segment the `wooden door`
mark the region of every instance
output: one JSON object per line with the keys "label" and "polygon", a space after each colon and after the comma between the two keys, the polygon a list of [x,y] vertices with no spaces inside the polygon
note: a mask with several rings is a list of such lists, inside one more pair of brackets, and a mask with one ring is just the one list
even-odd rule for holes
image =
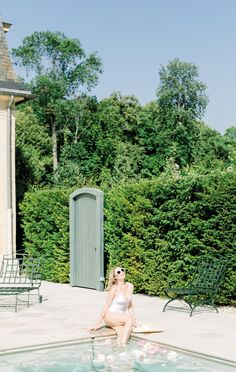
{"label": "wooden door", "polygon": [[97,189],[91,188],[83,188],[75,191],[70,197],[70,281],[72,286],[77,286],[89,288],[93,288],[99,290],[103,290],[104,277],[104,263],[103,240],[103,192]]}

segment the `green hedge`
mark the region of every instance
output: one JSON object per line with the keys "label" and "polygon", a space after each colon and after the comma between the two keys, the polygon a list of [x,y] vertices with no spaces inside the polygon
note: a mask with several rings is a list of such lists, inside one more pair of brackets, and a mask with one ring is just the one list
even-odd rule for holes
{"label": "green hedge", "polygon": [[[236,230],[236,194],[235,174],[231,172],[220,173],[202,176],[181,177],[176,179],[164,178],[121,186],[105,193],[105,248],[108,258],[108,269],[117,264],[127,267],[127,278],[134,284],[136,292],[164,296],[163,288],[170,285],[179,286],[183,285],[190,279],[192,270],[199,256],[206,255],[210,257],[228,258],[230,263],[226,278],[217,299],[218,304],[235,304],[236,262],[235,236]],[[63,282],[68,281],[69,268],[68,205],[68,200],[71,190],[52,190],[27,193],[21,206],[25,236],[25,249],[35,255],[42,254],[46,256],[46,279]]]}
{"label": "green hedge", "polygon": [[221,304],[235,304],[236,262],[236,246],[235,242],[236,228],[236,191],[235,174],[229,172],[203,176],[184,177],[175,180],[166,178],[152,181],[147,181],[119,188],[108,194],[106,200],[105,243],[109,258],[109,266],[124,265],[127,269],[127,278],[133,282],[137,292],[153,295],[164,295],[163,288],[170,286],[182,286],[189,280],[197,259],[204,255],[211,257],[228,258],[230,263],[224,285],[217,298],[217,302]]}
{"label": "green hedge", "polygon": [[45,258],[44,273],[44,279],[57,282],[69,282],[69,210],[68,201],[71,190],[55,189],[49,190],[42,190],[26,193],[23,201],[20,206],[22,219],[22,225],[24,232],[24,250],[31,255],[36,257],[41,256]]}

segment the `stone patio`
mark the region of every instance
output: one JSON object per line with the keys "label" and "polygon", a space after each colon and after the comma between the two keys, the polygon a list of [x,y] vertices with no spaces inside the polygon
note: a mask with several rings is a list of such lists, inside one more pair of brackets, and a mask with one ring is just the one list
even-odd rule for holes
{"label": "stone patio", "polygon": [[[0,346],[0,353],[19,348],[50,343],[60,342],[92,337],[87,328],[94,325],[104,304],[107,293],[83,288],[71,287],[67,284],[62,284],[43,282],[40,290],[43,297],[43,303],[39,304],[36,296],[32,296],[31,305],[29,309],[22,302],[17,313],[14,312],[14,308],[6,308],[0,307],[0,327],[1,331]],[[236,309],[231,307],[220,307],[218,315],[212,308],[200,309],[189,318],[189,310],[183,306],[178,309],[172,309],[162,312],[165,300],[159,298],[136,294],[133,298],[134,308],[139,325],[152,323],[164,332],[152,334],[143,334],[144,338],[188,350],[236,362]],[[109,335],[113,333],[108,330]]]}

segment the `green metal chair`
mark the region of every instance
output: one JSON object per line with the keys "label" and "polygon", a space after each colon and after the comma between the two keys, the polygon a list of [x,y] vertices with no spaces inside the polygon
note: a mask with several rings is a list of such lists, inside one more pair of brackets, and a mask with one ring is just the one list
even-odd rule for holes
{"label": "green metal chair", "polygon": [[215,308],[215,309],[218,314],[218,310],[214,302],[215,296],[224,278],[227,266],[227,260],[214,259],[206,257],[202,257],[199,261],[195,272],[192,280],[186,287],[178,288],[165,288],[164,290],[168,298],[170,298],[163,308],[163,313],[169,304],[173,301],[178,300],[182,300],[186,302],[189,306],[191,310],[190,315],[191,317],[196,307],[204,305],[209,305]]}
{"label": "green metal chair", "polygon": [[[18,301],[26,302],[28,308],[30,303],[30,295],[32,291],[37,291],[38,301],[40,304],[42,301],[42,295],[40,295],[40,289],[43,271],[43,265],[44,261],[40,258],[33,258],[23,254],[16,257],[9,255],[4,255],[2,261],[0,272],[0,296],[15,296],[15,302],[13,305],[16,313],[18,309]],[[23,300],[21,295],[27,294],[27,300]],[[8,307],[11,305],[3,303],[0,306]]]}

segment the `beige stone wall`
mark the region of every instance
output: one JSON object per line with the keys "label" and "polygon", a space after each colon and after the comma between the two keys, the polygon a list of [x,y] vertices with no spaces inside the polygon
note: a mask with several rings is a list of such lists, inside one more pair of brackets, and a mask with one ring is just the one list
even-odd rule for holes
{"label": "beige stone wall", "polygon": [[[10,96],[0,96],[0,259],[3,254],[11,254],[15,252],[15,236],[16,232],[15,223],[16,216],[15,203],[15,115],[14,110],[8,110],[9,100],[10,102]],[[8,141],[9,129],[9,116],[11,116],[11,145],[10,147]],[[11,157],[11,175],[9,174],[8,161]],[[11,182],[11,187],[9,187],[9,182]],[[11,203],[9,203],[9,198],[11,198]],[[11,150],[11,156],[9,155]]]}

